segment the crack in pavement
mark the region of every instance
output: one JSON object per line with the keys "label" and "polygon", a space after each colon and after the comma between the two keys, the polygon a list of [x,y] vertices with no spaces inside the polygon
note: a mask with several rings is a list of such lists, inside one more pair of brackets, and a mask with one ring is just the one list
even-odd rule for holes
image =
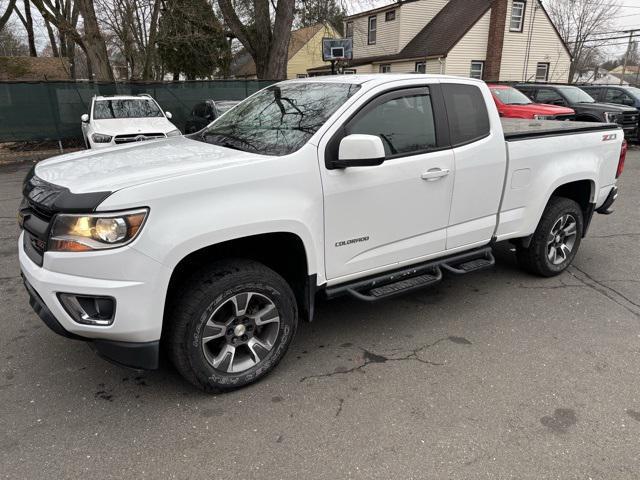
{"label": "crack in pavement", "polygon": [[433,366],[443,366],[446,364],[434,362],[420,358],[419,355],[422,351],[426,350],[444,341],[449,341],[456,344],[471,345],[472,343],[465,338],[452,336],[448,336],[439,339],[432,343],[421,346],[413,350],[405,356],[391,358],[376,354],[365,349],[361,348],[363,352],[364,363],[348,369],[337,369],[332,372],[306,376],[302,377],[299,381],[301,383],[313,378],[325,378],[340,375],[344,375],[352,373],[356,371],[361,371],[370,364],[405,361],[414,361]]}
{"label": "crack in pavement", "polygon": [[589,238],[607,238],[624,237],[629,236],[633,237],[636,236],[640,236],[640,233],[632,232],[628,232],[630,233],[619,233],[615,234],[599,235],[589,235]]}
{"label": "crack in pavement", "polygon": [[343,408],[344,400],[343,398],[339,398],[339,403],[337,411],[335,415],[336,419],[341,413]]}
{"label": "crack in pavement", "polygon": [[603,295],[617,304],[621,306],[638,318],[640,318],[640,313],[625,303],[626,302],[640,310],[640,305],[629,298],[617,290],[602,283],[575,265],[570,266],[582,275],[577,275],[569,269],[566,271],[571,275],[585,285]]}

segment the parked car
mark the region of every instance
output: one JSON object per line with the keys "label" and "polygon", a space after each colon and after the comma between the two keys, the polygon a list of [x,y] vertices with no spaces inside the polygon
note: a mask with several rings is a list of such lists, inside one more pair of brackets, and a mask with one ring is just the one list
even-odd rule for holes
{"label": "parked car", "polygon": [[534,103],[524,94],[511,86],[505,85],[488,84],[500,116],[508,118],[517,118],[543,120],[575,120],[575,111],[567,107],[546,104]]}
{"label": "parked car", "polygon": [[514,86],[535,102],[569,107],[575,110],[577,121],[616,123],[622,127],[626,138],[634,140],[638,137],[640,114],[637,109],[631,107],[597,102],[586,92],[575,86],[543,84],[519,84]]}
{"label": "parked car", "polygon": [[170,112],[163,112],[159,105],[151,96],[145,94],[136,96],[126,96],[122,95],[110,96],[96,96],[92,98],[90,112],[81,116],[83,137],[87,148],[101,148],[149,140],[181,135],[181,133],[170,120],[172,117]]}
{"label": "parked car", "polygon": [[610,103],[628,106],[640,109],[640,88],[628,86],[612,85],[585,85],[579,87],[588,93],[597,101],[605,103]]}
{"label": "parked car", "polygon": [[206,128],[206,135],[184,136],[99,152],[72,153],[37,163],[25,179],[19,218],[22,229],[19,246],[20,266],[33,308],[45,323],[58,334],[87,341],[104,357],[135,368],[157,369],[161,342],[180,373],[189,381],[207,392],[226,391],[249,384],[265,376],[284,356],[296,332],[299,318],[312,320],[316,295],[333,298],[344,294],[369,303],[437,283],[445,274],[465,274],[493,266],[492,245],[507,241],[515,245],[518,262],[526,270],[547,278],[562,273],[572,262],[595,212],[610,214],[626,153],[622,130],[611,124],[500,119],[488,87],[479,80],[427,75],[349,75],[283,82],[267,87]]}
{"label": "parked car", "polygon": [[[615,85],[592,85],[590,86],[580,86],[580,88],[588,93],[596,100],[600,102],[629,106],[640,110],[640,89],[635,87]],[[640,142],[640,128],[638,134],[635,140]]]}
{"label": "parked car", "polygon": [[224,113],[238,104],[240,101],[227,100],[223,101],[205,100],[204,102],[196,104],[192,109],[190,117],[186,122],[184,132],[187,134],[193,133],[201,130]]}

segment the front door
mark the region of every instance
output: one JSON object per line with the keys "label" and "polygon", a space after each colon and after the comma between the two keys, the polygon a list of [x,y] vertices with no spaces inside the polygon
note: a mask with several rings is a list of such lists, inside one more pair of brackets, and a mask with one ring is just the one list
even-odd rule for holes
{"label": "front door", "polygon": [[[373,167],[354,167],[338,170],[328,170],[321,161],[325,206],[325,256],[327,280],[332,280],[391,268],[402,261],[406,263],[443,252],[446,247],[446,236],[454,176],[454,162],[452,150],[441,147],[444,131],[438,135],[436,125],[443,125],[437,120],[441,103],[433,94],[439,94],[439,86],[429,87],[400,89],[381,94],[364,105],[324,147],[330,151],[340,139],[349,134],[368,134],[380,136],[385,147],[386,155],[384,164]],[[322,143],[320,153],[325,153]]]}

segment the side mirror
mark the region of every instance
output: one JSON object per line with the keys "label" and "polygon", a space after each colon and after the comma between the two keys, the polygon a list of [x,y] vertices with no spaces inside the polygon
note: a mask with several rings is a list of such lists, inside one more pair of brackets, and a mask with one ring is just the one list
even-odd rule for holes
{"label": "side mirror", "polygon": [[374,135],[356,134],[351,134],[342,139],[339,146],[338,161],[333,163],[334,168],[362,167],[367,166],[376,166],[382,164],[386,157],[384,146],[380,137]]}
{"label": "side mirror", "polygon": [[171,119],[172,117],[172,116],[171,112],[167,111],[166,110],[165,115],[167,119]]}
{"label": "side mirror", "polygon": [[622,103],[625,105],[630,106],[635,106],[635,104],[634,100],[629,98],[625,98]]}
{"label": "side mirror", "polygon": [[89,121],[89,115],[87,114],[83,114],[81,117],[81,121],[84,123],[88,123]]}

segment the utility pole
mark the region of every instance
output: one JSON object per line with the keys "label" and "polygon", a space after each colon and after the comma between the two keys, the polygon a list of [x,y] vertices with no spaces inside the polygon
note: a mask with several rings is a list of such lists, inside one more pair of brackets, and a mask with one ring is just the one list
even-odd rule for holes
{"label": "utility pole", "polygon": [[629,38],[628,47],[625,55],[620,85],[623,85],[626,72],[626,70],[628,62],[628,58],[631,50],[632,42],[635,30],[631,30],[623,32],[625,33],[629,32]]}

